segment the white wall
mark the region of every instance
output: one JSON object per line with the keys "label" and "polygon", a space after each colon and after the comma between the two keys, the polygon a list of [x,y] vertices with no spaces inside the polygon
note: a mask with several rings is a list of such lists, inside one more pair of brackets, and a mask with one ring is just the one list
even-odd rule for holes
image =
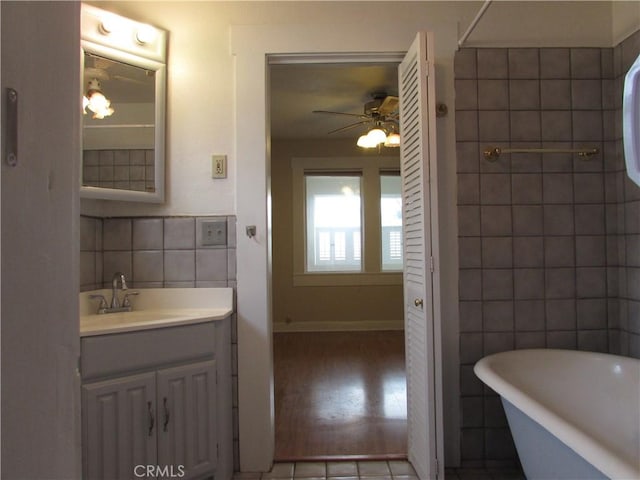
{"label": "white wall", "polygon": [[79,206],[78,183],[80,148],[80,4],[75,2],[1,2],[3,107],[6,87],[16,88],[19,96],[18,166],[10,167],[3,160],[1,169],[2,181],[2,324],[1,328],[2,380],[2,478],[27,479],[45,478],[58,479],[80,478],[80,386],[77,371],[79,352],[78,294],[79,271]]}
{"label": "white wall", "polygon": [[612,42],[612,46],[619,44],[631,34],[638,30],[640,26],[640,2],[631,0],[627,1],[618,1],[613,1],[612,10]]}

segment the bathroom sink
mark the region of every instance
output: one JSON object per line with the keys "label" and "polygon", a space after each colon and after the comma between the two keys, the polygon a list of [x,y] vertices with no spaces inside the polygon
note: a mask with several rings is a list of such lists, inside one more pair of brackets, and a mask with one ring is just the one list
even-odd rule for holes
{"label": "bathroom sink", "polygon": [[232,312],[232,289],[224,288],[183,288],[181,289],[137,289],[139,295],[132,299],[133,311],[101,314],[97,314],[94,302],[88,297],[96,292],[84,292],[80,294],[80,337],[168,327],[203,322],[221,320],[229,316]]}

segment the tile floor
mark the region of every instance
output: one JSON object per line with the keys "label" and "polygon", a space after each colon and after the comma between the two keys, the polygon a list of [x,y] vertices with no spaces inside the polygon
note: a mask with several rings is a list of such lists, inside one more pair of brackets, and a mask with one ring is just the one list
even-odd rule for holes
{"label": "tile floor", "polygon": [[[261,473],[238,473],[234,474],[234,480],[372,480],[417,480],[417,476],[410,463],[406,461],[331,461],[329,462],[284,462],[275,464],[270,472]],[[445,469],[445,480],[525,480],[524,475],[519,470],[510,469],[455,468],[457,469]]]}

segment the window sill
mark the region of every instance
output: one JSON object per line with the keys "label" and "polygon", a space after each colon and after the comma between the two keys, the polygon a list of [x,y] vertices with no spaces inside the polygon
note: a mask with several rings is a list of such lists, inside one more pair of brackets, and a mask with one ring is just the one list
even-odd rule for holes
{"label": "window sill", "polygon": [[340,273],[333,272],[329,273],[316,273],[294,274],[293,279],[293,287],[320,286],[367,286],[402,285],[402,272],[359,273]]}

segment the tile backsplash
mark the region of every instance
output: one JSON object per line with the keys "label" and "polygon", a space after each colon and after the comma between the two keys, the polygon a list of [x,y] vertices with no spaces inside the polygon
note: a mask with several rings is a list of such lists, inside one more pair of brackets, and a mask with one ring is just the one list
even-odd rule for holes
{"label": "tile backsplash", "polygon": [[154,149],[128,149],[108,150],[83,150],[82,177],[83,185],[104,188],[112,188],[137,191],[146,191],[151,192],[155,191]]}
{"label": "tile backsplash", "polygon": [[[640,189],[628,181],[624,168],[621,128],[622,77],[640,51],[640,31],[615,48],[461,48],[455,58],[459,257],[459,289],[462,429],[461,451],[463,466],[486,465],[515,461],[516,453],[499,398],[481,384],[472,371],[474,363],[487,354],[521,348],[566,348],[616,353],[640,357],[640,254]],[[481,152],[488,146],[519,148],[597,148],[600,153],[588,158],[562,153],[503,153],[496,162],[486,161]]]}
{"label": "tile backsplash", "polygon": [[[81,291],[85,291],[110,287],[114,272],[124,272],[129,288],[214,287],[236,287],[236,216],[123,217],[113,218],[90,217],[82,215],[80,221],[81,235],[80,267]],[[237,317],[235,312],[232,316],[232,364],[234,447],[234,468],[239,471],[237,347]],[[202,241],[202,221],[225,222],[227,235],[225,245],[205,246]]]}
{"label": "tile backsplash", "polygon": [[[119,271],[124,273],[130,286],[138,288],[167,287],[235,287],[236,257],[235,217],[161,217],[101,218],[81,216],[81,291],[110,287],[113,273]],[[203,220],[214,220],[227,222],[227,245],[217,246],[203,246],[201,239],[201,224]]]}

